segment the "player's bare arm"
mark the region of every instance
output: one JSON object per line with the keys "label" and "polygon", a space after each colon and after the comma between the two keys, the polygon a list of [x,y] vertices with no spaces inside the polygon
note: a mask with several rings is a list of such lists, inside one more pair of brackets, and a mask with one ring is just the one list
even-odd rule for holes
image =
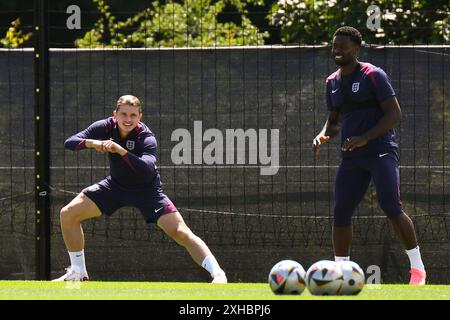
{"label": "player's bare arm", "polygon": [[380,105],[383,111],[384,115],[378,122],[376,126],[371,129],[361,136],[354,136],[350,137],[343,143],[342,147],[342,151],[352,151],[356,148],[362,147],[366,145],[370,140],[377,138],[381,136],[387,132],[400,122],[401,118],[401,110],[398,102],[395,96],[392,96],[380,103]]}
{"label": "player's bare arm", "polygon": [[340,112],[330,112],[327,120],[324,126],[319,134],[313,139],[312,149],[315,154],[318,155],[320,150],[320,145],[327,143],[332,139],[339,133],[340,127]]}

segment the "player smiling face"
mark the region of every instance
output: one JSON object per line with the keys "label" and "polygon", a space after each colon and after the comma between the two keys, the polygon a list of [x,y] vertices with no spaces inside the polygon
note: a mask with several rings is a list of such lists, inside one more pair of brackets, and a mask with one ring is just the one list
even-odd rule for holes
{"label": "player smiling face", "polygon": [[118,124],[120,133],[122,137],[126,137],[138,124],[142,117],[142,112],[139,99],[135,97],[130,95],[126,95],[119,98],[117,102],[117,107],[113,114]]}
{"label": "player smiling face", "polygon": [[360,33],[357,29],[348,26],[344,26],[336,30],[336,31],[333,37],[332,49],[332,53],[336,64],[341,67],[351,64],[356,61],[362,41],[362,37]]}
{"label": "player smiling face", "polygon": [[345,66],[355,61],[360,47],[347,36],[342,35],[338,35],[333,38],[333,43],[332,52],[336,65],[341,66]]}

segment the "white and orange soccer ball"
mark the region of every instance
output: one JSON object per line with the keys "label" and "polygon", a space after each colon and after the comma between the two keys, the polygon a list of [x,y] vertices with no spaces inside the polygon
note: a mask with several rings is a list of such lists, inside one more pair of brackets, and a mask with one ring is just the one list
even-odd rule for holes
{"label": "white and orange soccer ball", "polygon": [[268,280],[271,290],[276,294],[301,294],[304,290],[306,286],[305,281],[305,271],[301,264],[295,261],[291,260],[282,260],[273,266],[269,273]]}
{"label": "white and orange soccer ball", "polygon": [[341,261],[336,263],[339,265],[343,275],[343,283],[341,288],[339,294],[344,295],[355,295],[359,294],[362,290],[364,286],[365,282],[365,275],[363,271],[360,266],[356,263],[352,261]]}
{"label": "white and orange soccer ball", "polygon": [[343,274],[340,267],[336,262],[328,260],[322,260],[313,264],[308,270],[306,274],[306,283],[307,287],[311,294],[316,295],[339,295],[342,286],[344,282]]}

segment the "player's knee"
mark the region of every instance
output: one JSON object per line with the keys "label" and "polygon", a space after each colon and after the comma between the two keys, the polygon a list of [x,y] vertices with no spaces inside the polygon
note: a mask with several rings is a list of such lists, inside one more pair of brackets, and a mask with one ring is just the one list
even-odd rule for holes
{"label": "player's knee", "polygon": [[351,217],[350,219],[340,219],[335,217],[333,222],[333,226],[336,227],[348,227],[352,225]]}
{"label": "player's knee", "polygon": [[383,208],[383,210],[387,217],[391,220],[395,220],[402,216],[404,213],[401,208],[393,207],[389,208]]}
{"label": "player's knee", "polygon": [[67,207],[63,207],[60,211],[60,219],[61,223],[65,224],[70,222],[72,219],[70,212],[70,209],[66,206]]}
{"label": "player's knee", "polygon": [[69,224],[75,222],[79,222],[79,220],[76,215],[73,211],[69,206],[64,206],[60,211],[60,220],[62,224]]}
{"label": "player's knee", "polygon": [[191,233],[190,229],[185,226],[178,226],[171,232],[170,236],[180,245],[184,246],[190,241],[193,236],[192,231]]}
{"label": "player's knee", "polygon": [[336,206],[334,211],[333,224],[334,226],[339,227],[345,227],[351,225],[353,212],[353,209],[345,207],[340,207]]}
{"label": "player's knee", "polygon": [[399,216],[403,214],[403,210],[402,210],[401,206],[397,205],[380,205],[381,208],[385,214],[389,219],[395,219],[399,217]]}

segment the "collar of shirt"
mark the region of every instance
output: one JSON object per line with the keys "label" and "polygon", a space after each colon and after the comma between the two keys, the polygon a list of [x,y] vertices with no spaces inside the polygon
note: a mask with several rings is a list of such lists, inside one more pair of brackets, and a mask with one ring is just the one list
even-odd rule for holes
{"label": "collar of shirt", "polygon": [[130,132],[126,138],[121,138],[119,130],[118,124],[116,121],[113,128],[112,136],[113,140],[114,141],[120,144],[121,144],[127,140],[135,140],[137,136],[137,126]]}

